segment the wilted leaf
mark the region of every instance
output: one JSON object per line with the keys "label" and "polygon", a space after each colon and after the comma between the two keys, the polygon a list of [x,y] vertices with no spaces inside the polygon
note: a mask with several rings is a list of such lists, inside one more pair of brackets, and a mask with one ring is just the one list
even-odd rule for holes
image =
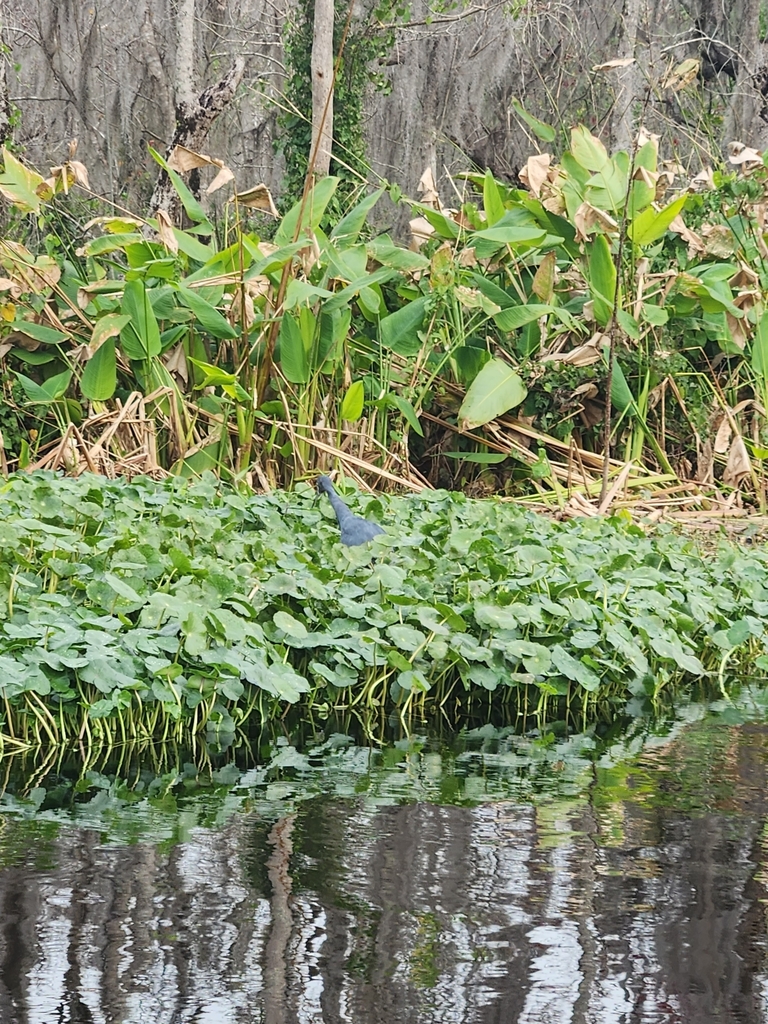
{"label": "wilted leaf", "polygon": [[[168,158],[168,166],[181,173],[185,173],[193,169],[214,164],[214,161],[206,155],[195,152],[181,145],[176,145]],[[220,166],[222,161],[215,161]]]}
{"label": "wilted leaf", "polygon": [[635,63],[635,57],[627,57],[613,59],[600,64],[593,65],[592,70],[594,72],[604,71],[627,67]]}
{"label": "wilted leaf", "polygon": [[130,322],[130,318],[127,314],[119,315],[121,314],[108,313],[98,319],[94,324],[90,341],[88,346],[89,354],[92,356],[107,339],[113,337],[117,337],[123,329]]}
{"label": "wilted leaf", "polygon": [[156,218],[158,226],[158,235],[162,243],[174,254],[178,253],[179,246],[173,228],[171,220],[167,212],[162,209],[157,209]]}
{"label": "wilted leaf", "polygon": [[279,215],[268,187],[265,184],[261,183],[243,192],[235,194],[234,200],[247,207],[264,211],[277,218]]}
{"label": "wilted leaf", "polygon": [[542,185],[548,180],[551,163],[551,157],[549,153],[530,156],[518,175],[520,179],[536,197],[540,197]]}
{"label": "wilted leaf", "polygon": [[[212,194],[228,183],[233,180],[235,176],[233,171],[227,165],[222,165],[220,169],[205,190],[206,194]],[[273,212],[274,207],[269,211],[273,216],[277,216],[277,211]]]}
{"label": "wilted leaf", "polygon": [[662,82],[662,87],[671,89],[676,92],[683,89],[697,78],[701,67],[701,61],[696,58],[688,58],[669,71]]}
{"label": "wilted leaf", "polygon": [[554,291],[556,267],[556,254],[554,250],[546,255],[539,265],[533,279],[532,286],[532,291],[544,303],[551,304],[554,299]]}
{"label": "wilted leaf", "polygon": [[412,247],[417,249],[434,234],[435,230],[433,226],[423,217],[417,217],[409,220],[409,226],[413,241]]}
{"label": "wilted leaf", "polygon": [[745,444],[741,435],[737,435],[732,442],[729,452],[726,466],[723,472],[723,482],[730,487],[738,488],[743,481],[751,476],[751,464]]}
{"label": "wilted leaf", "polygon": [[729,162],[737,166],[743,166],[749,164],[760,165],[763,160],[762,156],[756,149],[746,146],[740,142],[733,141],[728,144],[728,158]]}
{"label": "wilted leaf", "polygon": [[574,225],[576,229],[576,241],[584,241],[594,230],[599,229],[606,233],[618,233],[618,222],[607,213],[584,200],[574,214]]}

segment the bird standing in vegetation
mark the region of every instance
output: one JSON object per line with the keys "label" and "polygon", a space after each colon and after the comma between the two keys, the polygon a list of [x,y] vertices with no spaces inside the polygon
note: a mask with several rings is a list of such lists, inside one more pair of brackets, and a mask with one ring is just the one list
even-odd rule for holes
{"label": "bird standing in vegetation", "polygon": [[339,526],[341,543],[347,546],[357,546],[367,543],[375,536],[385,532],[381,526],[360,516],[354,515],[337,493],[329,477],[322,475],[317,479],[317,487],[318,493],[326,493],[335,512]]}

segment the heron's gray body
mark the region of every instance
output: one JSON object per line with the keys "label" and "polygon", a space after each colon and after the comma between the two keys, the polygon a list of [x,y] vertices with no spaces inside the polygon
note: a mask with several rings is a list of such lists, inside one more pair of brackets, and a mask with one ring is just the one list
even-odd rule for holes
{"label": "heron's gray body", "polygon": [[385,532],[381,526],[362,517],[354,515],[335,490],[331,481],[327,476],[321,475],[317,481],[317,488],[319,492],[327,495],[336,515],[340,530],[341,543],[347,546],[357,546],[367,543],[375,536]]}

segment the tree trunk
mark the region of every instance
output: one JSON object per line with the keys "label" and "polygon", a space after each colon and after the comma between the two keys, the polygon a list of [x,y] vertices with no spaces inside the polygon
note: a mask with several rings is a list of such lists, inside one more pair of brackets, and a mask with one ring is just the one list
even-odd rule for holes
{"label": "tree trunk", "polygon": [[[176,128],[168,150],[168,156],[178,144],[194,151],[201,151],[213,122],[232,100],[243,77],[245,64],[243,59],[238,57],[225,75],[219,82],[205,90],[191,106],[186,96],[176,102]],[[167,173],[163,170],[158,177],[150,203],[150,215],[161,209],[167,212],[173,223],[178,223],[180,214],[180,203],[179,198]]]}
{"label": "tree trunk", "polygon": [[[176,49],[174,75],[174,96],[175,130],[166,154],[168,157],[179,144],[193,151],[199,151],[204,147],[208,133],[214,121],[233,99],[243,77],[245,64],[243,58],[237,57],[222,79],[197,96],[195,81],[195,68],[200,62],[196,49],[195,0],[178,0],[175,17],[176,31]],[[168,174],[162,169],[157,178],[149,206],[150,216],[155,214],[162,209],[174,224],[181,225],[181,203]],[[197,172],[193,170],[190,185],[194,194],[199,183]]]}
{"label": "tree trunk", "polygon": [[4,146],[11,138],[12,130],[11,108],[8,90],[6,70],[6,48],[3,33],[3,24],[0,18],[0,146]]}
{"label": "tree trunk", "polygon": [[334,0],[315,0],[314,27],[314,37],[311,58],[312,90],[312,144],[311,153],[315,153],[314,173],[317,178],[329,174],[332,145],[333,123],[333,50]]}

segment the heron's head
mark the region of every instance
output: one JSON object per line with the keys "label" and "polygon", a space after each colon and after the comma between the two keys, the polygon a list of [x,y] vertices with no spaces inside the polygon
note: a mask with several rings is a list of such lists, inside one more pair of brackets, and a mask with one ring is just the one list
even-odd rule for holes
{"label": "heron's head", "polygon": [[336,492],[329,477],[325,475],[320,475],[317,480],[316,485],[317,491],[322,494],[323,493],[330,494]]}

